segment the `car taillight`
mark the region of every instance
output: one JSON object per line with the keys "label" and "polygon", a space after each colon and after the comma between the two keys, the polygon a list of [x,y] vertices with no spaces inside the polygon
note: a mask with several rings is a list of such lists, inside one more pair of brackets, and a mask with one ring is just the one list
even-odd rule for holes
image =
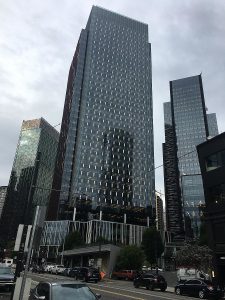
{"label": "car taillight", "polygon": [[211,292],[213,290],[213,286],[207,286],[207,287]]}

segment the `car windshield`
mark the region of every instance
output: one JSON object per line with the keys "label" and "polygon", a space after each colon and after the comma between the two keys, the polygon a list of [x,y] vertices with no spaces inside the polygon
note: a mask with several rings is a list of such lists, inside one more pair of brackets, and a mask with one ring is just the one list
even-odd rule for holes
{"label": "car windshield", "polygon": [[96,300],[96,298],[95,296],[86,285],[76,284],[63,284],[61,285],[57,285],[52,287],[52,299],[57,300],[74,300],[72,299],[81,300]]}
{"label": "car windshield", "polygon": [[10,268],[0,268],[0,275],[6,274],[11,275],[13,274]]}

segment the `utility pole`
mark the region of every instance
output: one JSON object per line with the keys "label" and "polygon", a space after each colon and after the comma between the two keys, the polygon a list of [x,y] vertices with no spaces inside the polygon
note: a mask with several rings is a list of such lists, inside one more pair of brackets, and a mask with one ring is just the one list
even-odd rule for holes
{"label": "utility pole", "polygon": [[24,291],[26,280],[29,264],[32,251],[32,249],[35,233],[38,219],[39,211],[40,206],[37,206],[34,220],[32,228],[32,232],[30,241],[28,251],[27,257],[26,264],[22,280],[20,293],[19,298],[19,300],[23,300]]}

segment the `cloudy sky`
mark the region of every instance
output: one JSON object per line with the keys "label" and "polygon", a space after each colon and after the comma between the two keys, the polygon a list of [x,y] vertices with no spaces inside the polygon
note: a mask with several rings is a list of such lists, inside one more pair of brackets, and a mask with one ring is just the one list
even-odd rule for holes
{"label": "cloudy sky", "polygon": [[[169,80],[172,80],[202,73],[206,104],[210,112],[217,112],[219,131],[225,131],[225,0],[115,0],[111,1],[103,0],[47,0],[43,1],[33,0],[6,0],[0,0],[0,186],[8,184],[22,120],[44,117],[50,124],[55,125],[61,122],[67,79],[69,68],[81,29],[85,27],[92,4],[98,5],[149,24],[149,40],[152,45],[154,120],[155,150],[155,165],[162,165],[162,156],[161,145],[164,140],[163,117],[163,108],[162,103],[169,100]],[[163,191],[163,171],[160,167],[156,172],[156,189]]]}

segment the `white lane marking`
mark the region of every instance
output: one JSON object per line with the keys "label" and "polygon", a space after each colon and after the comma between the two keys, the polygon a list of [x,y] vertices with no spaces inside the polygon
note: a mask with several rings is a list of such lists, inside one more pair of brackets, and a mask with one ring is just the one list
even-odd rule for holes
{"label": "white lane marking", "polygon": [[109,293],[115,295],[126,297],[126,298],[140,300],[144,300],[143,298],[139,298],[128,295],[126,295],[119,293],[114,292],[101,289],[95,288],[97,287],[92,287],[92,290],[101,291],[99,292]]}

